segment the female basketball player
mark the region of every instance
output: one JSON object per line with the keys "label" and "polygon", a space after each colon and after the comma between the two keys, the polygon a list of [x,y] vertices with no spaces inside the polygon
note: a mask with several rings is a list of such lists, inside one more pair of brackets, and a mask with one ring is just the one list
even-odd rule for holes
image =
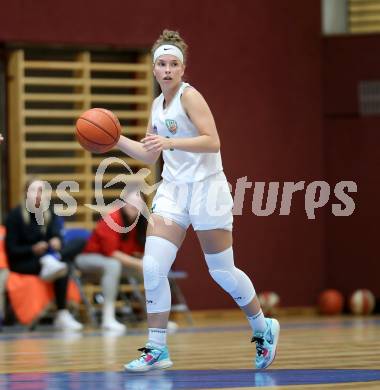
{"label": "female basketball player", "polygon": [[266,368],[271,364],[275,356],[280,327],[277,320],[264,317],[252,283],[246,274],[235,266],[232,245],[232,210],[233,202],[222,166],[220,151],[220,141],[212,113],[202,95],[194,88],[182,81],[185,69],[186,52],[187,46],[177,32],[165,30],[152,47],[153,63],[153,73],[162,90],[161,95],[153,102],[151,116],[146,137],[139,143],[122,136],[117,144],[118,148],[130,156],[152,164],[163,153],[164,165],[162,174],[163,180],[153,200],[152,213],[153,222],[148,227],[143,266],[148,318],[149,338],[145,347],[140,349],[141,357],[125,365],[125,369],[131,371],[147,371],[154,368],[166,368],[172,365],[166,344],[167,324],[171,303],[171,295],[167,276],[185,236],[188,226],[192,224],[200,242],[211,277],[232,297],[245,313],[253,332],[252,341],[256,342],[256,368]]}

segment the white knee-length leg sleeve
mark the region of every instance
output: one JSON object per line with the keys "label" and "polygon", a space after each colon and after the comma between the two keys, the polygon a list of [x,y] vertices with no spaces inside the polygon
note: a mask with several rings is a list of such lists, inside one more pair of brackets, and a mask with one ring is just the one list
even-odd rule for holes
{"label": "white knee-length leg sleeve", "polygon": [[157,236],[148,236],[146,240],[145,249],[143,260],[143,265],[144,283],[146,298],[147,313],[157,313],[170,311],[171,307],[171,293],[168,278],[168,274],[175,259],[178,249],[176,245],[165,239]]}
{"label": "white knee-length leg sleeve", "polygon": [[245,306],[252,301],[256,294],[255,290],[251,281],[248,276],[234,265],[233,249],[231,247],[222,252],[211,254],[204,254],[206,262],[208,266],[210,274],[216,283],[217,283],[227,292],[228,292],[239,306]]}

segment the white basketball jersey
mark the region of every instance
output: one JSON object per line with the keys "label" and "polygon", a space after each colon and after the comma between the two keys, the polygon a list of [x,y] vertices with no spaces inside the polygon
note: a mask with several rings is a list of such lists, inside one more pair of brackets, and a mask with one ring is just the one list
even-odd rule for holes
{"label": "white basketball jersey", "polygon": [[[163,150],[163,156],[164,164],[162,176],[167,181],[179,183],[188,183],[200,181],[223,170],[220,152],[214,153],[197,153],[178,150]],[[152,128],[153,132],[161,136],[169,138],[187,138],[199,136],[199,132],[187,115],[181,103],[181,97],[185,88],[191,85],[183,82],[173,99],[168,106],[164,109],[164,97],[162,93],[153,104],[152,111]]]}

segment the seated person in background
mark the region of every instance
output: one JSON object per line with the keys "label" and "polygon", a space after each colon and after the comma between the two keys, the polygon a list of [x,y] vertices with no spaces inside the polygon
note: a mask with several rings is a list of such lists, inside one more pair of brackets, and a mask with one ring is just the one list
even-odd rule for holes
{"label": "seated person in background", "polygon": [[[107,330],[122,331],[126,331],[126,326],[115,319],[115,302],[118,292],[120,280],[123,273],[135,276],[142,281],[142,261],[141,259],[145,241],[147,220],[141,216],[138,220],[136,225],[128,233],[120,233],[107,223],[106,219],[100,219],[92,233],[82,253],[76,257],[75,261],[78,268],[83,272],[90,271],[100,272],[102,276],[101,282],[104,299],[102,314],[102,328]],[[125,198],[126,204],[118,210],[111,212],[108,216],[119,226],[123,228],[128,227],[134,224],[142,207],[144,206],[144,202],[138,193],[130,191]]]}
{"label": "seated person in background", "polygon": [[[27,183],[25,190],[25,199],[21,204],[10,211],[5,221],[6,231],[5,243],[10,270],[17,273],[37,275],[44,280],[53,282],[57,308],[58,309],[54,323],[57,329],[78,331],[84,327],[76,321],[66,308],[66,297],[68,278],[67,274],[68,268],[67,264],[68,256],[63,247],[60,232],[62,224],[59,217],[55,215],[52,209],[45,207],[46,201],[44,197],[44,182],[35,178]],[[29,211],[37,209],[44,210],[42,224],[38,223],[36,214]]]}

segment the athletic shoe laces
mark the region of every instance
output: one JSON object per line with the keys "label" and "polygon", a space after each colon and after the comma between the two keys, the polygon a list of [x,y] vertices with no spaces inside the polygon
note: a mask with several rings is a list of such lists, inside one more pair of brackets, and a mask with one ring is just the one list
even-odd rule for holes
{"label": "athletic shoe laces", "polygon": [[141,347],[143,348],[139,348],[138,351],[143,352],[138,360],[141,362],[147,363],[152,361],[154,359],[158,359],[162,352],[160,350],[153,348],[145,347]]}
{"label": "athletic shoe laces", "polygon": [[141,348],[139,348],[138,351],[142,352],[142,355],[145,355],[151,352],[152,350],[151,348],[143,347]]}
{"label": "athletic shoe laces", "polygon": [[264,353],[264,338],[262,337],[256,337],[254,336],[251,341],[256,343],[256,348],[258,356],[262,356]]}
{"label": "athletic shoe laces", "polygon": [[141,348],[139,348],[138,351],[142,352],[141,357],[140,355],[139,361],[144,362],[150,361],[153,356],[151,352],[154,351],[150,348],[144,347]]}

